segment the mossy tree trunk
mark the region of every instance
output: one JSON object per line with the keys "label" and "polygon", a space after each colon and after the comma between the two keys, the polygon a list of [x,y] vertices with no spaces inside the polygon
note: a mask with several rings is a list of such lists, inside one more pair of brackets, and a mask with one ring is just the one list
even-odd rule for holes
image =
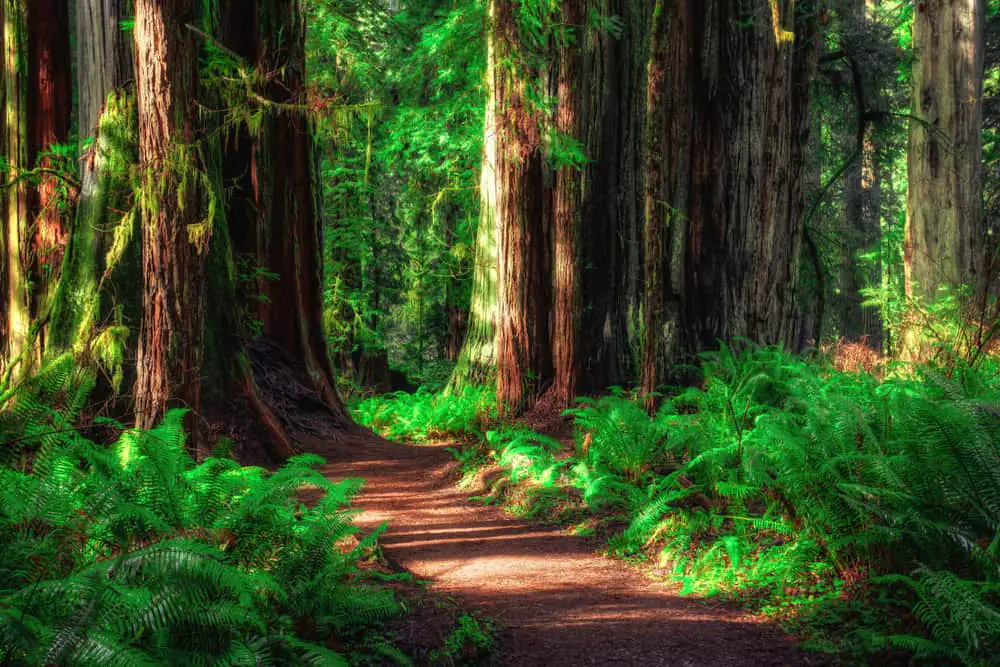
{"label": "mossy tree trunk", "polygon": [[[495,40],[492,29],[488,25],[486,37],[487,51],[486,64],[487,68],[486,79],[487,101],[484,119],[483,149],[480,177],[480,208],[474,253],[471,298],[465,339],[458,357],[456,366],[448,385],[448,392],[457,392],[466,386],[492,384],[496,377],[497,260],[497,218],[498,198],[496,168],[497,164],[497,109],[496,84],[497,68]],[[488,19],[492,24],[494,3],[490,2]]]}
{"label": "mossy tree trunk", "polygon": [[551,212],[544,180],[543,131],[541,113],[534,105],[528,87],[543,80],[542,72],[531,65],[525,56],[534,46],[525,43],[515,3],[495,0],[492,12],[495,63],[501,63],[494,75],[495,96],[502,113],[497,116],[497,144],[496,169],[498,200],[497,217],[498,272],[497,277],[498,308],[497,327],[497,395],[502,410],[515,414],[530,407],[553,377],[548,322],[551,299],[550,259],[547,217]]}
{"label": "mossy tree trunk", "polygon": [[[797,272],[804,198],[803,179],[809,130],[810,88],[818,58],[818,7],[815,3],[769,0],[662,1],[662,46],[654,49],[650,69],[651,120],[650,144],[660,155],[651,157],[647,195],[646,273],[647,289],[646,347],[642,386],[647,392],[667,378],[666,360],[716,347],[718,340],[746,338],[763,343],[793,343]],[[658,295],[677,295],[675,318],[670,303],[657,302]]]}
{"label": "mossy tree trunk", "polygon": [[198,159],[197,132],[198,47],[189,25],[196,25],[197,18],[195,0],[137,0],[135,7],[135,38],[140,170],[139,211],[141,216],[143,285],[142,318],[139,336],[135,401],[137,427],[148,428],[156,424],[170,405],[190,408],[195,417],[201,409],[201,376],[205,307],[205,258],[210,228],[205,225],[203,167]]}
{"label": "mossy tree trunk", "polygon": [[[80,137],[86,144],[80,165],[80,190],[75,223],[67,245],[66,256],[53,306],[51,326],[46,355],[53,356],[71,350],[77,353],[88,353],[102,323],[113,322],[132,330],[139,321],[140,295],[126,282],[139,283],[139,244],[132,239],[135,230],[134,219],[126,214],[131,205],[131,172],[137,160],[137,121],[134,92],[129,85],[133,77],[132,45],[130,36],[121,29],[121,23],[131,17],[129,0],[77,0],[77,81]],[[132,346],[137,338],[133,330],[130,339]]]}

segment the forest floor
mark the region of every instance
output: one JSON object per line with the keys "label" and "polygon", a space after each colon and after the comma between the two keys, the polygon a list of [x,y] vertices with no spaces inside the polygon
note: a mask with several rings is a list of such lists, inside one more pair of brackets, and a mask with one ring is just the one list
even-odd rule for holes
{"label": "forest floor", "polygon": [[388,521],[390,527],[380,540],[385,556],[394,569],[409,571],[419,580],[428,581],[431,593],[454,599],[464,610],[477,611],[496,620],[501,628],[490,664],[523,666],[552,665],[732,666],[811,665],[821,661],[798,650],[793,642],[768,623],[719,602],[681,596],[671,585],[654,582],[627,563],[600,555],[595,540],[576,536],[564,530],[514,518],[496,507],[470,503],[468,493],[456,488],[456,462],[445,446],[410,446],[373,439],[338,447],[323,472],[333,480],[359,476],[367,481],[355,504],[363,511],[354,523],[369,531]]}

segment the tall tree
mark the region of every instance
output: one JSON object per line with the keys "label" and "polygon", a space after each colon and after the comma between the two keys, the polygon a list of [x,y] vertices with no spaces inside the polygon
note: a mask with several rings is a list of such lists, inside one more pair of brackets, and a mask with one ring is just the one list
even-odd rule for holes
{"label": "tall tree", "polygon": [[[552,343],[553,383],[548,397],[556,406],[567,407],[576,395],[581,367],[581,333],[580,320],[583,307],[581,280],[581,226],[584,189],[583,170],[568,157],[564,157],[556,172],[554,208]],[[555,130],[562,137],[574,142],[581,136],[583,117],[583,53],[587,37],[585,24],[588,3],[584,0],[563,0],[561,22],[564,33],[560,39],[557,106]]]}
{"label": "tall tree", "polygon": [[29,267],[28,252],[30,209],[30,186],[24,173],[32,168],[28,147],[27,114],[28,76],[27,53],[27,0],[4,0],[3,32],[4,84],[4,153],[7,159],[3,227],[3,287],[4,333],[3,367],[6,375],[22,368],[30,368],[30,359],[22,359],[22,354],[30,354],[30,299],[27,276]]}
{"label": "tall tree", "polygon": [[59,196],[64,180],[53,161],[51,148],[68,142],[71,123],[72,95],[68,0],[40,0],[31,3],[21,0],[5,0],[3,29],[5,146],[7,159],[6,213],[4,223],[4,272],[5,334],[4,367],[7,371],[22,373],[34,368],[41,356],[49,308],[67,237]]}
{"label": "tall tree", "polygon": [[498,269],[497,291],[499,298],[497,333],[497,391],[499,404],[506,410],[517,412],[528,407],[551,378],[551,355],[548,324],[551,286],[547,216],[550,212],[544,180],[543,130],[542,115],[536,104],[540,92],[529,90],[529,86],[538,84],[542,77],[534,57],[544,47],[537,33],[524,31],[518,3],[493,0],[492,15],[495,99],[503,113],[497,116],[497,148],[495,172],[498,192],[497,221]]}
{"label": "tall tree", "polygon": [[138,376],[135,391],[137,424],[141,429],[155,425],[170,405],[187,406],[196,415],[200,409],[205,307],[205,258],[211,227],[203,209],[204,169],[198,157],[198,109],[195,102],[198,88],[198,45],[189,26],[197,23],[195,0],[137,0],[135,7],[136,76],[141,184],[137,193],[142,229],[143,300],[137,362]]}
{"label": "tall tree", "polygon": [[[52,324],[46,354],[58,354],[77,346],[84,346],[97,335],[100,323],[115,320],[115,306],[123,306],[119,323],[125,326],[137,323],[139,295],[123,283],[127,277],[138,283],[139,265],[139,244],[127,242],[134,229],[133,219],[122,214],[130,207],[131,184],[130,175],[136,161],[137,123],[134,92],[128,85],[133,79],[132,38],[121,26],[131,15],[131,2],[127,0],[78,0],[76,7],[76,32],[78,111],[78,124],[81,137],[80,192],[73,231],[69,239],[57,294],[53,302]],[[116,289],[101,289],[111,271],[118,277]],[[118,236],[118,250],[107,258]]]}
{"label": "tall tree", "polygon": [[[304,372],[303,401],[312,396],[337,426],[346,427],[352,423],[338,393],[322,327],[322,236],[317,168],[305,84],[305,17],[299,0],[254,0],[248,9],[246,2],[224,0],[220,14],[222,41],[239,60],[248,62],[258,74],[250,95],[251,115],[263,114],[259,126],[243,122],[224,148],[223,167],[227,189],[234,193],[229,201],[227,231],[231,244],[218,250],[227,255],[222,266],[231,268],[235,262],[229,255],[274,277],[254,279],[253,293],[243,297],[252,304],[244,315],[259,321],[259,334]],[[236,370],[248,398],[265,420],[285,455],[291,447],[269,403],[288,401],[289,396],[277,396],[259,386],[247,367]],[[223,292],[210,310],[218,313],[232,308]],[[212,337],[217,339],[224,326],[212,325]],[[215,343],[224,356],[229,345]]]}
{"label": "tall tree", "polygon": [[766,343],[793,342],[798,257],[802,233],[804,157],[809,134],[810,88],[818,58],[818,7],[816,3],[761,0],[660,1],[649,72],[650,121],[646,247],[647,320],[642,389],[648,391],[664,380],[666,369],[665,359],[676,357],[676,349],[691,354],[716,346],[717,339],[730,340],[742,337]]}
{"label": "tall tree", "polygon": [[483,128],[483,149],[480,173],[480,207],[474,254],[471,296],[466,335],[453,373],[448,386],[449,391],[457,391],[465,386],[491,383],[496,377],[497,260],[497,226],[499,197],[497,187],[497,169],[498,149],[497,122],[498,116],[496,39],[490,26],[494,19],[495,2],[490,2],[488,8],[488,24],[486,32],[486,82],[487,99]]}
{"label": "tall tree", "polygon": [[931,301],[943,285],[957,286],[975,282],[982,261],[981,250],[985,236],[982,209],[982,107],[985,0],[934,1],[918,3],[913,20],[913,41],[916,58],[912,83],[912,115],[908,161],[909,183],[905,251],[905,276],[907,295]]}
{"label": "tall tree", "polygon": [[652,10],[649,4],[623,0],[591,0],[592,15],[619,17],[617,26],[589,31],[584,56],[581,90],[583,101],[582,139],[588,163],[585,168],[585,189],[582,207],[582,281],[583,301],[581,350],[583,391],[596,392],[610,386],[628,384],[636,379],[642,294],[643,169],[643,137],[645,119],[649,29]]}

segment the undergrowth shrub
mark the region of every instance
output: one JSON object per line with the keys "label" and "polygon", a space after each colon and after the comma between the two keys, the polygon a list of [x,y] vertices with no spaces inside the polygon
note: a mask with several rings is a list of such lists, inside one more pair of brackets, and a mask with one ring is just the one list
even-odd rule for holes
{"label": "undergrowth shrub", "polygon": [[492,436],[493,460],[507,469],[509,478],[579,494],[591,510],[625,526],[613,533],[608,546],[619,555],[653,557],[691,592],[733,594],[796,625],[819,647],[833,647],[828,636],[840,634],[836,648],[903,650],[929,662],[988,665],[1000,650],[1000,364],[984,356],[973,366],[950,358],[947,366],[887,367],[883,379],[864,372],[841,372],[820,357],[808,360],[776,349],[744,345],[738,350],[726,347],[704,359],[702,384],[669,398],[651,418],[633,396],[621,394],[586,401],[569,412],[576,424],[576,452],[569,458],[545,440],[517,430]]}
{"label": "undergrowth shrub", "polygon": [[487,387],[466,387],[458,394],[441,393],[437,395],[423,388],[412,394],[402,392],[368,399],[355,404],[351,409],[356,421],[387,438],[421,442],[454,438],[464,439],[483,438],[489,424],[497,418],[496,397],[495,390]]}
{"label": "undergrowth shrub", "polygon": [[[381,623],[401,611],[391,592],[364,582],[357,566],[376,536],[357,541],[347,505],[362,481],[328,482],[316,468],[324,462],[311,454],[294,458],[274,474],[218,457],[197,465],[186,452],[182,411],[173,411],[150,432],[125,431],[112,447],[97,445],[70,428],[39,439],[28,465],[0,468],[0,663],[7,665],[284,665],[339,665],[379,656],[407,662],[383,637]],[[306,490],[320,497],[312,506],[304,506],[298,498]]]}

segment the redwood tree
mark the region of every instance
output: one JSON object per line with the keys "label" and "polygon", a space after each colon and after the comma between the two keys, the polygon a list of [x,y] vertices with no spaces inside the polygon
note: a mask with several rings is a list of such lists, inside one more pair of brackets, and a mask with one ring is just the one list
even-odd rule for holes
{"label": "redwood tree", "polygon": [[606,16],[619,17],[620,30],[592,30],[588,34],[581,77],[582,125],[581,139],[587,157],[582,208],[581,269],[583,300],[581,350],[581,390],[594,393],[610,386],[632,384],[637,376],[636,353],[640,348],[638,319],[642,310],[643,153],[643,135],[646,112],[648,38],[652,8],[648,3],[629,0],[591,0],[592,8]]}
{"label": "redwood tree", "polygon": [[205,256],[211,227],[203,208],[204,182],[200,175],[205,172],[197,154],[198,110],[195,103],[198,86],[198,47],[195,34],[187,26],[197,24],[195,0],[137,0],[135,7],[136,78],[141,185],[137,195],[141,217],[143,294],[137,361],[138,376],[135,391],[136,424],[142,429],[155,425],[170,405],[188,406],[196,416],[200,410],[205,304]]}
{"label": "redwood tree", "polygon": [[[277,443],[279,455],[288,455],[292,446],[287,433],[289,410],[276,409],[276,404],[294,401],[320,404],[335,426],[347,427],[352,423],[338,393],[322,327],[322,260],[320,203],[310,117],[305,92],[305,23],[300,0],[255,0],[250,3],[225,0],[220,5],[220,34],[225,47],[258,74],[248,102],[251,111],[263,113],[263,121],[253,129],[246,121],[231,129],[231,139],[223,148],[223,168],[226,190],[232,193],[228,201],[226,231],[230,243],[212,251],[226,256],[220,261],[223,268],[241,265],[262,269],[274,279],[256,279],[241,288],[240,313],[233,313],[224,289],[214,290],[211,311],[216,314],[209,336],[222,356],[240,341],[221,342],[242,316],[257,320],[264,348],[252,344],[252,349],[278,350],[294,368],[301,370],[296,397],[288,397],[289,387],[264,387],[243,361],[225,377],[235,377]],[[260,370],[266,364],[259,353],[251,365]],[[217,315],[230,310],[228,319]],[[313,410],[300,404],[297,409]]]}
{"label": "redwood tree", "polygon": [[[564,157],[564,163],[557,167],[554,200],[552,343],[553,384],[549,394],[550,400],[559,407],[568,407],[576,394],[581,366],[580,318],[583,308],[581,285],[581,227],[584,187],[582,169]],[[563,137],[577,141],[583,126],[583,57],[587,3],[583,0],[563,0],[561,22],[564,32],[559,53],[558,91],[555,130]]]}
{"label": "redwood tree", "polygon": [[491,14],[494,33],[494,93],[498,108],[496,168],[498,201],[497,210],[497,245],[498,249],[497,384],[498,401],[503,409],[514,412],[530,407],[540,390],[551,378],[551,356],[548,323],[551,287],[546,197],[541,112],[536,107],[528,87],[539,83],[541,76],[530,56],[543,45],[531,43],[522,29],[517,3],[493,0]]}
{"label": "redwood tree", "polygon": [[[677,356],[673,349],[689,354],[716,347],[718,339],[731,340],[742,337],[766,343],[793,342],[797,264],[802,231],[804,158],[809,134],[810,87],[818,57],[818,6],[812,2],[757,0],[665,0],[658,6],[660,27],[650,66],[650,162],[648,171],[646,252],[647,318],[642,388],[648,391],[664,380],[667,370],[665,360]],[[656,301],[664,296],[676,299],[676,316],[670,303]]]}
{"label": "redwood tree", "polygon": [[933,1],[918,3],[913,19],[913,40],[916,59],[913,71],[912,106],[908,160],[909,180],[905,250],[906,291],[909,296],[929,300],[936,298],[939,286],[949,285],[953,287],[974,282],[980,269],[982,244],[985,232],[982,208],[982,108],[985,0],[956,0],[952,2]]}
{"label": "redwood tree", "polygon": [[4,81],[4,146],[7,159],[7,179],[3,253],[4,350],[2,367],[11,372],[23,373],[36,367],[44,348],[47,316],[67,237],[59,193],[66,185],[66,176],[60,176],[50,148],[68,142],[71,122],[72,92],[68,0],[4,0],[3,25]]}

